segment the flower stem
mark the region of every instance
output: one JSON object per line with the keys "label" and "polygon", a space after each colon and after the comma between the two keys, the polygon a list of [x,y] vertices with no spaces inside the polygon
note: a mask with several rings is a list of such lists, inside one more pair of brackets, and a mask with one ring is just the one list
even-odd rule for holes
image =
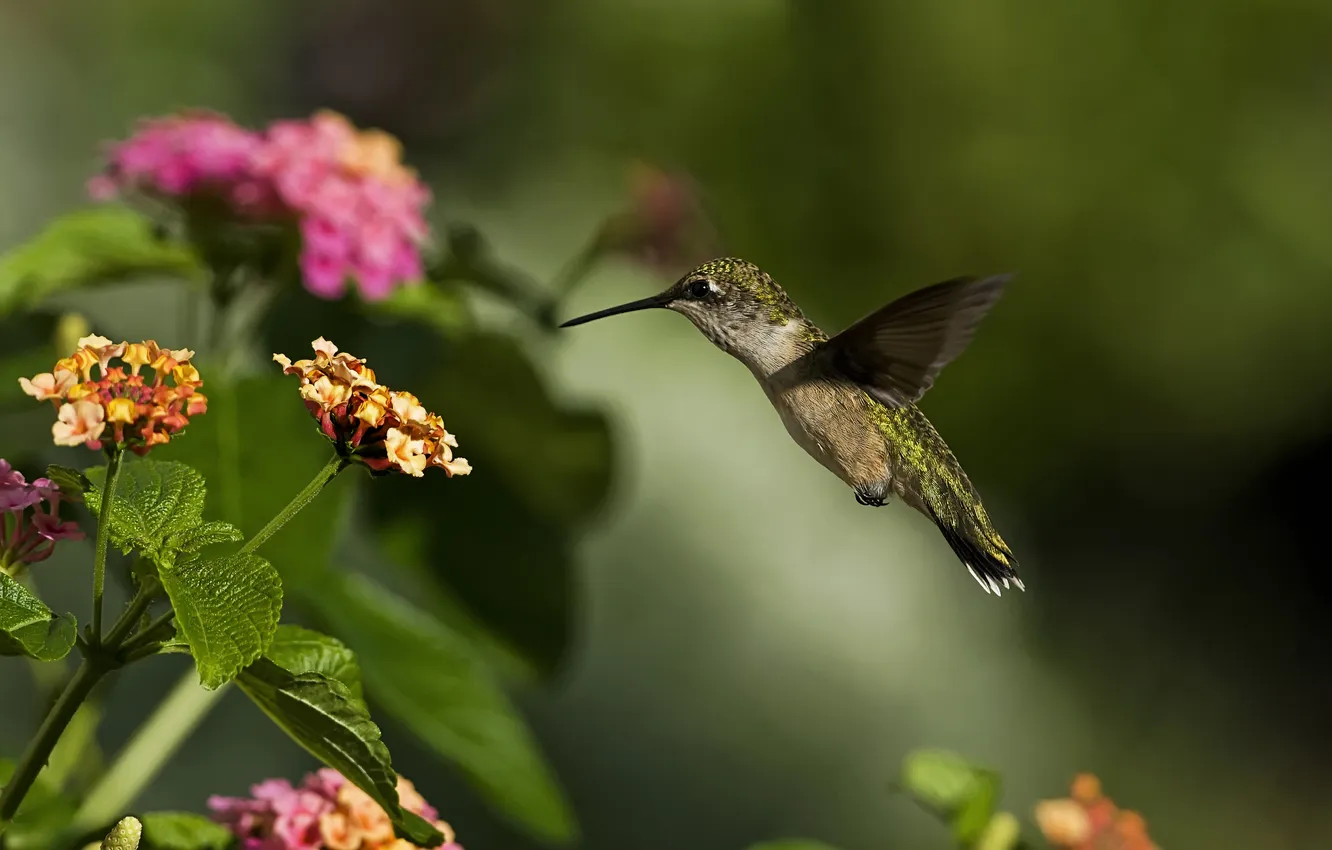
{"label": "flower stem", "polygon": [[303,490],[299,493],[255,535],[239,550],[243,553],[251,553],[257,549],[296,515],[301,510],[317,497],[324,487],[339,473],[349,466],[350,462],[336,454],[320,471]]}
{"label": "flower stem", "polygon": [[13,820],[24,798],[49,758],[63,732],[81,705],[101,678],[112,669],[99,654],[92,654],[85,658],[62,692],[22,756],[10,780],[0,795],[0,835],[4,832]]}
{"label": "flower stem", "polygon": [[109,543],[109,520],[113,507],[113,501],[123,453],[117,448],[112,448],[110,453],[98,520],[93,579],[93,614],[90,641],[93,646],[99,646],[101,642],[102,613],[106,563]]}
{"label": "flower stem", "polygon": [[144,788],[227,691],[229,685],[210,691],[200,686],[197,674],[192,666],[150,717],[141,725],[85,799],[69,826],[71,833],[76,834],[102,829],[131,806]]}

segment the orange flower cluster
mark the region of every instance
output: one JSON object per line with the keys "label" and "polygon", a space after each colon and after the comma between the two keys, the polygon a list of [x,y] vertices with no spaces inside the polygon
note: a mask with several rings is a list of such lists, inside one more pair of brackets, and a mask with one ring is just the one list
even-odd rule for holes
{"label": "orange flower cluster", "polygon": [[365,361],[339,351],[335,345],[322,337],[312,343],[315,358],[293,362],[283,354],[273,354],[273,359],[282,366],[284,373],[301,377],[300,395],[322,431],[341,456],[367,466],[373,473],[399,472],[420,477],[429,466],[443,469],[449,477],[471,473],[469,461],[452,455],[458,443],[437,414],[427,411],[414,395],[380,385]]}
{"label": "orange flower cluster", "polygon": [[[198,391],[203,383],[196,368],[189,362],[194,353],[188,349],[174,350],[160,348],[155,341],[113,344],[108,338],[94,335],[79,339],[74,354],[57,362],[52,372],[18,380],[24,392],[40,401],[51,400],[57,410],[58,420],[51,429],[56,446],[84,446],[99,451],[108,440],[115,446],[145,455],[153,446],[166,443],[189,423],[189,418],[207,412],[207,398]],[[112,360],[119,358],[124,365],[110,366]],[[152,370],[151,376],[142,373],[145,366]],[[94,366],[98,369],[97,381],[93,377]]]}
{"label": "orange flower cluster", "polygon": [[1070,798],[1043,801],[1035,807],[1035,819],[1045,838],[1060,850],[1160,850],[1148,835],[1145,820],[1136,812],[1119,809],[1111,799],[1103,795],[1100,782],[1093,774],[1080,774],[1072,782]]}
{"label": "orange flower cluster", "polygon": [[[362,790],[347,781],[337,790],[333,810],[319,815],[319,831],[323,850],[418,850],[417,846],[405,839],[396,838],[390,819],[381,806]],[[434,811],[416,790],[409,780],[399,776],[397,789],[401,806],[408,811],[433,817]],[[455,842],[455,834],[449,824],[441,820],[434,820],[434,825],[446,838],[441,850],[461,849]]]}

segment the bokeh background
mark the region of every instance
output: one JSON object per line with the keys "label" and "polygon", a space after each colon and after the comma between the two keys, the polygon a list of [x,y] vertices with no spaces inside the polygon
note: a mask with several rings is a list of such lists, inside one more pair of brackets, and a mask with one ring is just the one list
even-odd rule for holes
{"label": "bokeh background", "polygon": [[[1007,808],[1062,794],[1074,771],[1096,771],[1119,803],[1143,811],[1163,847],[1302,849],[1332,842],[1328,603],[1327,480],[1332,471],[1332,71],[1332,6],[1307,0],[885,3],[878,0],[343,0],[111,3],[0,1],[0,247],[30,238],[50,216],[80,206],[103,140],[125,136],[136,116],[204,105],[251,124],[328,107],[397,134],[436,194],[435,222],[477,225],[503,260],[546,282],[624,196],[628,164],[642,160],[692,175],[727,251],[757,261],[830,331],[912,288],[961,274],[1018,271],[1017,282],[922,405],[962,459],[1023,565],[1027,594],[982,595],[929,524],[900,505],[871,512],[791,443],[751,377],[672,314],[640,314],[551,336],[481,294],[479,313],[526,352],[555,404],[606,417],[613,462],[596,517],[545,549],[494,548],[492,570],[536,608],[559,606],[561,629],[531,628],[533,642],[560,631],[557,673],[514,690],[577,811],[586,848],[730,850],[764,838],[807,834],[847,848],[948,846],[945,830],[889,787],[904,753],[920,745],[948,746],[1004,772]],[[266,775],[298,776],[312,762],[233,692],[148,789],[143,808],[201,809],[209,793],[237,793]],[[538,846],[485,806],[463,781],[391,722],[384,725],[397,764],[447,816],[471,849]],[[472,477],[449,483],[449,500],[418,505],[457,537],[504,540],[515,533],[503,497],[465,508],[468,491],[494,494],[481,463]],[[186,667],[164,658],[131,671],[108,698],[102,745],[113,751]],[[669,282],[660,271],[627,261],[602,265],[560,309],[566,317],[645,295]],[[130,337],[164,321],[160,304],[123,290],[65,302]],[[24,665],[0,665],[0,750],[16,752],[38,716]],[[265,337],[298,352],[317,322],[308,298],[287,304]],[[530,475],[558,502],[562,483],[529,451]],[[411,339],[360,352],[381,361],[411,360]],[[474,389],[487,379],[461,357],[445,373]],[[470,435],[443,391],[442,410],[466,449]],[[537,392],[496,378],[489,394]]]}

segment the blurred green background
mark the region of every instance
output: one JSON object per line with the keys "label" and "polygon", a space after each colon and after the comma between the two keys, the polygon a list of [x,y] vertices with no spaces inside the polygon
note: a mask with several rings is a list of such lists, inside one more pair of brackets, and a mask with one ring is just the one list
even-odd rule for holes
{"label": "blurred green background", "polygon": [[[510,595],[567,597],[567,624],[520,618],[534,644],[568,629],[573,641],[555,679],[515,691],[579,816],[587,850],[739,847],[759,839],[803,833],[849,848],[946,847],[946,832],[886,786],[909,748],[944,745],[1004,771],[1009,808],[1062,794],[1075,770],[1096,771],[1119,803],[1142,811],[1163,847],[1303,849],[1332,841],[1330,711],[1325,480],[1332,471],[1332,238],[1331,5],[1301,0],[890,3],[879,0],[335,0],[219,2],[4,0],[0,4],[0,248],[31,238],[50,216],[80,206],[102,141],[126,135],[136,116],[204,105],[252,125],[326,106],[397,134],[436,194],[435,221],[476,223],[503,259],[545,281],[624,197],[627,163],[641,159],[692,174],[728,251],[767,268],[816,321],[833,331],[909,289],[961,274],[1018,271],[1006,297],[922,405],[965,464],[1021,562],[1029,593],[995,599],[980,592],[932,527],[901,505],[871,512],[790,442],[753,379],[676,315],[640,314],[544,337],[496,302],[476,305],[488,324],[522,344],[557,404],[607,413],[614,459],[610,495],[565,562],[557,547],[494,547],[476,579],[512,581]],[[295,777],[312,763],[233,692],[148,790],[143,808],[192,808],[272,774]],[[478,470],[446,485],[448,501],[417,503],[456,538],[503,541],[513,533],[504,498],[464,504],[495,486],[470,452],[465,399],[486,376],[457,356],[439,376],[438,406]],[[533,846],[393,723],[384,723],[395,761],[475,849]],[[186,665],[162,658],[129,671],[110,698],[102,743],[114,750]],[[650,293],[668,281],[628,262],[602,267],[563,308],[566,317]],[[65,301],[125,337],[162,327],[162,305],[122,289]],[[23,665],[0,665],[0,751],[16,752],[38,717]],[[318,316],[308,297],[285,305],[264,338],[297,356]],[[382,366],[421,355],[410,338],[378,339],[370,327],[356,350]],[[549,501],[565,500],[558,460],[514,446]],[[71,588],[42,579],[55,608],[86,593],[75,565],[52,564]],[[485,392],[537,392],[497,378]]]}

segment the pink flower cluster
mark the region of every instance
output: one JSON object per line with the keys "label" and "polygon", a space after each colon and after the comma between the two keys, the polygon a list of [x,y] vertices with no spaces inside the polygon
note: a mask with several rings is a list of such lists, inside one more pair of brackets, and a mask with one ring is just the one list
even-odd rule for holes
{"label": "pink flower cluster", "polygon": [[169,200],[201,195],[221,201],[240,221],[290,222],[300,229],[302,245],[300,263],[306,288],[321,299],[342,297],[348,280],[354,281],[367,301],[387,298],[398,285],[418,282],[422,275],[421,250],[429,235],[423,211],[430,202],[430,191],[401,161],[401,145],[382,130],[359,131],[342,115],[324,111],[306,120],[279,120],[259,133],[238,126],[222,115],[193,113],[146,120],[132,137],[111,147],[107,169],[89,183],[90,195],[104,201],[134,191]]}
{"label": "pink flower cluster", "polygon": [[[210,797],[208,806],[217,821],[228,827],[240,840],[239,850],[415,850],[415,845],[396,837],[387,814],[375,801],[335,770],[323,768],[306,776],[299,788],[284,779],[270,779],[251,787],[252,798]],[[461,850],[448,824],[437,819],[437,813],[415,790],[411,782],[399,776],[397,789],[400,803],[405,809],[433,822],[447,840],[440,850]]]}
{"label": "pink flower cluster", "polygon": [[49,558],[58,540],[80,540],[85,536],[74,521],[61,521],[58,512],[61,496],[59,489],[49,479],[40,478],[30,483],[4,459],[0,459],[0,569],[14,575],[23,567]]}

